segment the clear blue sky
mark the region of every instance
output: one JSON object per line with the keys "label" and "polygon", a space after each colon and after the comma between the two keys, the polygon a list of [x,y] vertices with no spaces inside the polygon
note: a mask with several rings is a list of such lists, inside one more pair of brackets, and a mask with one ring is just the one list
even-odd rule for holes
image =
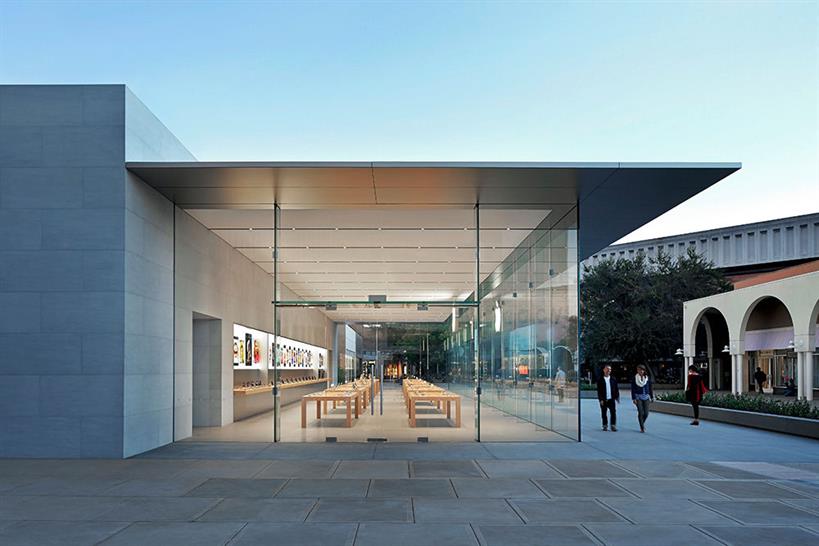
{"label": "clear blue sky", "polygon": [[819,211],[819,2],[551,3],[435,3],[95,2],[4,2],[0,3],[0,83],[126,83],[201,160],[453,160],[612,161],[742,161],[743,170],[629,236],[633,239]]}

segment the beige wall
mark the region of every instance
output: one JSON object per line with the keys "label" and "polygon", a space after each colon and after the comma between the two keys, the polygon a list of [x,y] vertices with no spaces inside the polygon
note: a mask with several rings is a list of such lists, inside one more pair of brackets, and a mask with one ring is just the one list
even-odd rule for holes
{"label": "beige wall", "polygon": [[[174,436],[176,440],[192,435],[194,406],[198,417],[197,424],[222,426],[233,422],[233,384],[232,344],[234,323],[269,332],[273,332],[273,278],[198,222],[183,210],[177,208],[175,218],[175,371]],[[280,335],[332,350],[335,325],[323,312],[316,310],[282,309],[280,313]],[[221,320],[221,367],[217,376],[205,363],[193,365],[193,314]],[[211,376],[197,384],[208,384],[208,392],[198,389],[194,400],[194,376],[197,372]],[[285,286],[280,284],[280,299],[299,299]],[[336,355],[329,354],[330,363]]]}

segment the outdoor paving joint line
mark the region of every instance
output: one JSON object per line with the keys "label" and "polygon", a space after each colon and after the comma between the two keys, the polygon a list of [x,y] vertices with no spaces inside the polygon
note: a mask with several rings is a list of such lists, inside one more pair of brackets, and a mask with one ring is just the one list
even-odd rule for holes
{"label": "outdoor paving joint line", "polygon": [[518,517],[524,525],[529,524],[526,520],[516,508],[509,498],[505,498],[503,499],[512,510]]}
{"label": "outdoor paving joint line", "polygon": [[604,499],[596,497],[592,500],[597,503],[601,505],[606,509],[612,512],[622,518],[627,522],[636,525],[636,522],[627,517],[621,513],[611,506],[605,503]]}
{"label": "outdoor paving joint line", "polygon": [[570,479],[570,477],[555,466],[549,463],[550,462],[546,459],[541,459],[541,461],[545,464],[550,468],[551,468],[561,476],[566,479]]}
{"label": "outdoor paving joint line", "polygon": [[[745,523],[738,519],[722,512],[714,508],[708,506],[697,500],[693,499],[686,499],[687,501],[726,518],[730,520],[738,523],[741,525],[745,525]],[[736,500],[735,498],[731,500]]]}
{"label": "outdoor paving joint line", "polygon": [[207,509],[196,517],[191,520],[192,521],[197,521],[203,516],[210,511],[215,509],[222,504],[225,500],[225,498],[219,498],[217,502],[212,506]]}
{"label": "outdoor paving joint line", "polygon": [[710,533],[706,530],[701,528],[695,524],[691,524],[691,527],[695,529],[701,533],[711,538],[717,542],[726,546],[732,546],[731,544]]}
{"label": "outdoor paving joint line", "polygon": [[813,508],[796,504],[795,500],[810,500],[808,499],[776,499],[780,502],[787,505],[813,514],[819,515],[819,508]]}
{"label": "outdoor paving joint line", "polygon": [[819,536],[819,528],[813,529],[804,524],[800,525],[799,526],[799,527],[813,534],[815,534]]}
{"label": "outdoor paving joint line", "polygon": [[477,530],[475,528],[474,524],[470,522],[468,524],[475,538],[476,542],[476,544],[480,545],[482,544],[480,539],[478,536]]}
{"label": "outdoor paving joint line", "polygon": [[[612,478],[604,479],[616,488],[621,490],[629,496],[633,498],[641,499],[645,500],[645,498],[637,494],[632,492],[625,487],[616,482]],[[625,479],[630,479],[629,477]],[[645,478],[640,478],[643,479]]]}
{"label": "outdoor paving joint line", "polygon": [[478,464],[477,460],[471,459],[470,460],[474,466],[475,465],[479,470],[483,477],[487,479],[489,478],[489,476],[480,464]]}
{"label": "outdoor paving joint line", "polygon": [[249,523],[250,522],[244,522],[238,530],[225,542],[224,546],[227,546],[236,539],[236,538]]}
{"label": "outdoor paving joint line", "polygon": [[645,479],[648,476],[644,476],[635,471],[628,468],[619,463],[619,460],[610,460],[606,462],[608,462],[614,466],[634,476],[632,477]]}
{"label": "outdoor paving joint line", "polygon": [[587,527],[587,524],[580,523],[578,526],[581,530],[595,542],[596,542],[603,546],[606,546],[604,541],[593,532],[593,530]]}
{"label": "outdoor paving joint line", "polygon": [[538,490],[542,492],[546,497],[548,499],[553,499],[556,497],[551,496],[548,492],[548,491],[543,488],[538,484],[534,478],[530,478],[530,480]]}
{"label": "outdoor paving joint line", "polygon": [[333,464],[331,468],[329,477],[330,479],[334,478],[342,462],[342,460],[336,460],[334,464]]}
{"label": "outdoor paving joint line", "polygon": [[371,489],[374,479],[369,479],[368,482],[367,489],[364,496],[365,499],[369,497],[369,492]]}
{"label": "outdoor paving joint line", "polygon": [[[693,480],[689,479],[688,478],[688,482],[705,491],[714,493],[727,500],[739,500],[731,497],[727,494],[713,488],[708,487],[707,485],[701,484]],[[712,480],[715,481],[730,481],[728,480]]]}
{"label": "outdoor paving joint line", "polygon": [[93,543],[96,546],[103,543],[108,540],[121,533],[126,529],[138,522],[130,522],[121,528],[110,535],[100,540]]}
{"label": "outdoor paving joint line", "polygon": [[355,529],[353,535],[353,539],[351,543],[352,546],[356,544],[361,523],[356,523],[355,525]]}
{"label": "outdoor paving joint line", "polygon": [[416,523],[415,509],[414,502],[414,497],[410,497],[411,514],[412,518],[412,523]]}
{"label": "outdoor paving joint line", "polygon": [[261,469],[251,476],[251,479],[257,478],[265,471],[271,466],[273,465],[274,461],[271,460],[268,464],[261,468]]}
{"label": "outdoor paving joint line", "polygon": [[312,513],[316,508],[321,499],[322,498],[316,498],[302,521],[302,523],[306,523],[308,519]]}

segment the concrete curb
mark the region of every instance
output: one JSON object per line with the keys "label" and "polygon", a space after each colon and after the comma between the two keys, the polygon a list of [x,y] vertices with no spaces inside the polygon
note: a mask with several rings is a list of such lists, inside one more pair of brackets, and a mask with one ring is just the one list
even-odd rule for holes
{"label": "concrete curb", "polygon": [[[705,406],[700,406],[700,419],[705,420],[720,422],[806,437],[819,439],[819,421],[812,419],[784,416]],[[692,410],[690,405],[676,402],[657,401],[651,404],[651,411],[653,411],[692,418]]]}

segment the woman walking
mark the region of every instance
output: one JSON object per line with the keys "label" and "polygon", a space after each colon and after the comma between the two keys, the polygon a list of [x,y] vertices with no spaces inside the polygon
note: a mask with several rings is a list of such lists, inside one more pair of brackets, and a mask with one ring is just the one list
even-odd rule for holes
{"label": "woman walking", "polygon": [[694,420],[689,424],[699,426],[699,406],[704,395],[708,390],[703,381],[696,366],[692,365],[688,367],[688,384],[685,393],[686,399],[692,404]]}
{"label": "woman walking", "polygon": [[652,382],[644,365],[638,365],[636,374],[631,386],[632,400],[637,408],[639,425],[641,434],[645,432],[645,423],[649,414],[649,404],[654,399]]}

